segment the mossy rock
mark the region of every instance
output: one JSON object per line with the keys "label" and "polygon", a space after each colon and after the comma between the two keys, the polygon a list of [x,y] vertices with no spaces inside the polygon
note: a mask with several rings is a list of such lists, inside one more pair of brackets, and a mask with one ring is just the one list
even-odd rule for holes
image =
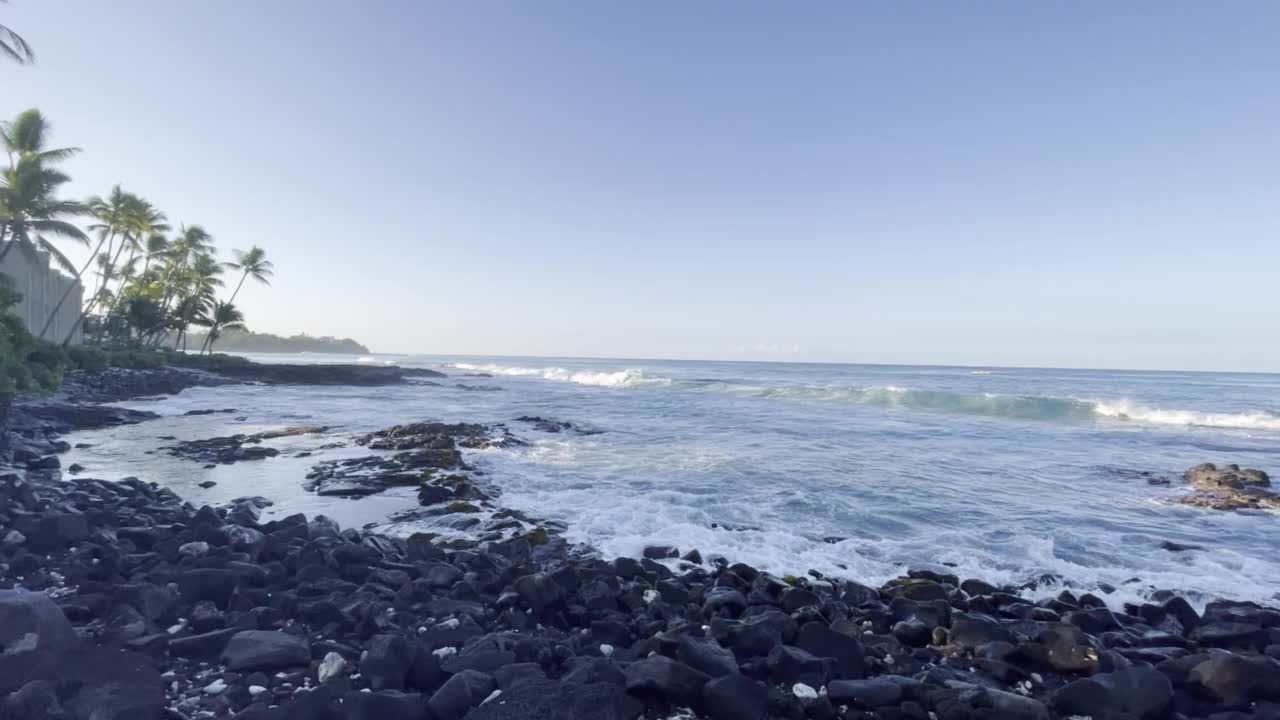
{"label": "mossy rock", "polygon": [[791,574],[785,574],[782,579],[787,585],[795,586],[802,582],[802,578]]}
{"label": "mossy rock", "polygon": [[547,530],[541,527],[537,527],[522,536],[531,546],[546,545],[549,541],[549,536]]}
{"label": "mossy rock", "polygon": [[470,502],[462,501],[458,501],[449,504],[446,508],[446,511],[450,513],[476,513],[480,511],[480,508]]}
{"label": "mossy rock", "polygon": [[470,478],[464,475],[458,474],[448,474],[437,479],[437,484],[444,486],[454,487],[456,489],[470,487],[471,483]]}

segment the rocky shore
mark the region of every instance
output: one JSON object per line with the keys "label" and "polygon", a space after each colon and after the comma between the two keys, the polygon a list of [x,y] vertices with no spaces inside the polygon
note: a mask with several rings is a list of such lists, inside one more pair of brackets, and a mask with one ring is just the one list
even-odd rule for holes
{"label": "rocky shore", "polygon": [[[1209,718],[1280,717],[1280,610],[1249,603],[1211,602],[1200,612],[1174,593],[1157,593],[1145,604],[1110,608],[1102,597],[1067,592],[1034,603],[1012,588],[921,568],[877,588],[817,574],[776,577],[739,562],[653,542],[641,558],[606,561],[563,540],[555,527],[501,508],[465,471],[458,448],[520,441],[503,428],[415,422],[358,438],[361,445],[397,454],[320,466],[310,483],[360,496],[394,483],[418,485],[423,509],[474,517],[467,537],[390,537],[303,515],[262,520],[262,499],[242,498],[222,507],[196,507],[144,478],[118,482],[60,477],[56,455],[67,445],[58,435],[77,426],[145,420],[77,401],[160,393],[142,377],[73,378],[70,393],[33,411],[23,402],[8,412],[12,470],[0,480],[0,719],[98,720],[213,717],[429,720],[704,718],[723,720],[878,717],[923,720],[1094,718]],[[1196,488],[1237,484],[1254,495],[1263,478],[1234,468],[1202,470],[1186,479]],[[194,449],[194,459],[227,458],[257,444],[246,438]],[[287,370],[256,377],[184,373],[190,384],[298,376]],[[488,504],[483,520],[466,510]]]}

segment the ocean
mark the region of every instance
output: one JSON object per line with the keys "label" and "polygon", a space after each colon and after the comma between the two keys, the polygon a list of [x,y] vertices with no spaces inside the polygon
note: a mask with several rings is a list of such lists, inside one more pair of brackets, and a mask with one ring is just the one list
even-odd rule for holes
{"label": "ocean", "polygon": [[[172,397],[121,404],[162,414],[160,421],[68,435],[69,442],[90,444],[63,459],[87,467],[82,476],[113,479],[132,475],[167,485],[197,504],[259,494],[275,502],[270,513],[324,513],[346,525],[371,525],[390,532],[449,531],[450,517],[405,520],[400,514],[417,506],[411,488],[355,500],[317,497],[301,489],[306,471],[318,461],[369,454],[364,448],[321,446],[393,424],[423,420],[505,423],[529,446],[468,452],[467,457],[506,506],[566,524],[568,540],[589,544],[607,557],[638,555],[647,544],[669,544],[750,563],[778,574],[816,572],[877,585],[913,567],[932,567],[997,583],[1029,584],[1029,596],[1055,594],[1063,588],[1098,592],[1115,606],[1165,588],[1184,593],[1197,605],[1215,597],[1273,602],[1280,597],[1280,526],[1274,512],[1222,512],[1177,505],[1183,470],[1200,462],[1232,463],[1280,472],[1280,375],[1259,374],[771,363],[372,355],[358,361],[437,369],[452,376],[387,387],[267,387],[240,385],[191,389]],[[268,441],[283,451],[279,457],[208,469],[163,453],[166,437],[193,439],[299,424],[330,425],[327,433]],[[529,415],[570,422],[584,431],[544,432],[514,418]],[[251,355],[264,362],[353,362],[355,356]],[[235,408],[237,412],[184,417],[191,409]],[[1162,548],[1165,541],[1194,547],[1180,552]],[[1149,484],[1150,477],[1171,479],[1169,486]]]}

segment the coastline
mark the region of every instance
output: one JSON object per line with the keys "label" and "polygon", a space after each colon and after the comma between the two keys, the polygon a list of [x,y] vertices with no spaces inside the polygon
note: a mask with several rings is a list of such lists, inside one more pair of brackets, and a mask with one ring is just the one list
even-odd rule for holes
{"label": "coastline", "polygon": [[[244,717],[401,717],[468,718],[669,716],[685,707],[703,717],[853,717],[868,712],[918,718],[1094,716],[1117,712],[1144,717],[1204,717],[1223,710],[1268,708],[1280,685],[1280,611],[1249,603],[1210,603],[1202,614],[1173,594],[1117,612],[1092,594],[1029,602],[1015,589],[920,569],[877,589],[817,575],[777,578],[730,559],[703,558],[692,548],[647,547],[643,558],[606,561],[561,539],[555,526],[505,509],[482,487],[448,487],[450,503],[492,504],[488,519],[468,528],[474,539],[395,538],[295,516],[262,522],[252,498],[219,509],[191,507],[170,490],[136,482],[63,479],[49,457],[66,450],[58,435],[85,425],[146,421],[135,412],[93,404],[223,382],[377,384],[406,382],[405,370],[367,365],[255,366],[227,372],[175,371],[86,373],[71,378],[60,398],[15,406],[9,428],[22,437],[27,476],[5,475],[0,495],[19,538],[5,537],[5,580],[52,596],[75,631],[148,671],[84,684],[145,714],[163,706],[180,718],[235,712]],[[515,435],[471,428],[406,426],[370,435],[365,443],[399,451],[446,451],[468,442],[519,442]],[[50,632],[64,639],[28,651],[37,674],[77,648],[64,629]],[[73,715],[88,702],[83,688],[67,698],[52,697]],[[45,702],[51,697],[10,680],[3,689]],[[47,602],[6,594],[5,602],[26,603],[42,618]],[[453,456],[438,458],[441,471],[457,465]],[[443,488],[444,474],[422,487]]]}

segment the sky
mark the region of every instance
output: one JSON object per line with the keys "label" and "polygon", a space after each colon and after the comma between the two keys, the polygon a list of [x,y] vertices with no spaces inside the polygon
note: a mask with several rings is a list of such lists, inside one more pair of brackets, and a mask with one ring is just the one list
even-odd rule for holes
{"label": "sky", "polygon": [[71,195],[106,194],[115,182],[148,198],[175,222],[203,224],[224,250],[262,245],[277,268],[272,287],[248,286],[237,300],[254,330],[351,336],[381,352],[1280,371],[1280,4],[1272,2],[874,3],[491,1],[424,2],[299,0],[11,0],[0,19],[35,47],[36,65],[0,64],[0,116],[38,106],[54,124],[56,144],[85,148],[67,167]]}

